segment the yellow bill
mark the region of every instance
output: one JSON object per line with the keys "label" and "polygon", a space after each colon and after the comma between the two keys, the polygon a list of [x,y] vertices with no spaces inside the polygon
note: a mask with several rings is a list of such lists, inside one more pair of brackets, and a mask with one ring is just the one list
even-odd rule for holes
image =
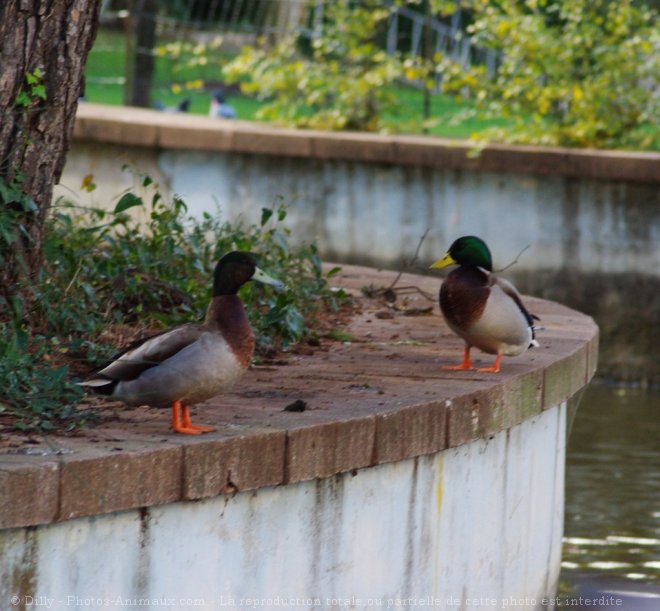
{"label": "yellow bill", "polygon": [[448,252],[444,257],[433,263],[430,267],[430,269],[441,269],[456,263],[456,262]]}

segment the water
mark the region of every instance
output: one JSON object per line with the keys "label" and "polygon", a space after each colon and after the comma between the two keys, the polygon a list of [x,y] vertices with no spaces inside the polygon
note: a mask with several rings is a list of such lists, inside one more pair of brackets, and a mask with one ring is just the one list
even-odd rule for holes
{"label": "water", "polygon": [[579,579],[601,579],[660,585],[660,389],[636,389],[616,387],[602,383],[591,383],[585,393],[574,421],[568,445],[566,480],[566,504],[562,572],[562,588],[568,590]]}

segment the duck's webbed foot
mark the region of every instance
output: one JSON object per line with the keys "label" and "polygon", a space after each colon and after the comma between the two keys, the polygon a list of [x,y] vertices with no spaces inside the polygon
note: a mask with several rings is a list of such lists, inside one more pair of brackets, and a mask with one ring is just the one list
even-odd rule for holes
{"label": "duck's webbed foot", "polygon": [[442,368],[444,370],[473,370],[473,369],[470,357],[470,346],[466,346],[464,350],[464,357],[463,362],[457,365],[443,365]]}
{"label": "duck's webbed foot", "polygon": [[477,371],[482,372],[492,373],[496,373],[500,372],[500,363],[502,358],[502,354],[498,354],[492,366],[483,368],[478,368]]}
{"label": "duck's webbed foot", "polygon": [[211,432],[216,429],[213,427],[198,425],[193,425],[190,416],[190,410],[189,406],[182,406],[181,402],[177,400],[172,403],[172,419],[171,428],[175,433],[193,435],[198,435],[205,432]]}

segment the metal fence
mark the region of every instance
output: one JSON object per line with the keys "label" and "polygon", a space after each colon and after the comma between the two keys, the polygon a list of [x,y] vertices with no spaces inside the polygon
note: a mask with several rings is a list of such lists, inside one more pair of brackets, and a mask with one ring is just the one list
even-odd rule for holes
{"label": "metal fence", "polygon": [[[158,45],[172,41],[202,39],[211,35],[221,35],[237,45],[256,42],[261,36],[272,42],[291,33],[311,40],[323,33],[325,10],[330,0],[170,0],[164,3],[153,0],[133,0],[129,11],[126,5],[119,2],[105,2],[102,12],[102,23],[125,24],[132,20],[143,25],[151,22]],[[423,14],[421,4],[395,6],[390,2],[383,2],[392,9],[381,44],[391,54],[399,52],[414,58],[424,55],[440,53],[468,67],[474,63],[486,65],[490,73],[494,72],[498,56],[495,51],[478,47],[465,32],[464,24],[466,16],[457,3],[457,11],[447,19]],[[130,43],[131,33],[127,33],[127,46],[138,59],[155,55],[154,48],[141,44],[138,35],[137,42]],[[125,75],[87,75],[88,82],[97,84],[125,82]],[[420,82],[408,81],[411,86],[422,86]],[[440,86],[441,74],[436,79],[436,90]]]}
{"label": "metal fence", "polygon": [[[322,35],[325,7],[334,0],[209,0],[188,2],[179,9],[171,8],[167,14],[160,13],[155,16],[161,31],[176,34],[178,30],[216,31],[226,33],[241,33],[279,38],[294,31],[303,37],[312,38]],[[423,14],[420,4],[405,6],[393,6],[393,2],[384,2],[392,11],[387,30],[386,48],[389,53],[404,52],[416,58],[423,53],[422,38],[425,24],[430,28],[433,52],[442,52],[467,66],[474,62],[486,64],[491,67],[495,66],[496,55],[494,51],[477,47],[461,26],[464,14],[457,1],[457,10],[444,22],[436,16]]]}

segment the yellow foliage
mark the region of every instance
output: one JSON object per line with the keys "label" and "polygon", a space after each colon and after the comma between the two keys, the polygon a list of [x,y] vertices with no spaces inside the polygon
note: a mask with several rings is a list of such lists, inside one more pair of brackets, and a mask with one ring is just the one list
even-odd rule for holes
{"label": "yellow foliage", "polygon": [[416,67],[407,67],[405,70],[405,78],[409,80],[414,80],[420,77],[421,71]]}
{"label": "yellow foliage", "polygon": [[511,28],[510,22],[502,20],[498,23],[496,27],[496,33],[499,38],[503,38],[507,36]]}
{"label": "yellow foliage", "polygon": [[657,28],[658,18],[653,9],[641,8],[630,0],[538,0],[490,2],[478,0],[465,0],[473,12],[474,22],[470,29],[478,43],[499,51],[496,75],[479,73],[480,65],[465,69],[458,61],[442,60],[443,90],[463,95],[491,117],[511,116],[512,122],[496,136],[514,142],[599,147],[620,147],[643,146],[650,140],[660,141],[660,98],[655,93],[660,82],[660,35]]}

